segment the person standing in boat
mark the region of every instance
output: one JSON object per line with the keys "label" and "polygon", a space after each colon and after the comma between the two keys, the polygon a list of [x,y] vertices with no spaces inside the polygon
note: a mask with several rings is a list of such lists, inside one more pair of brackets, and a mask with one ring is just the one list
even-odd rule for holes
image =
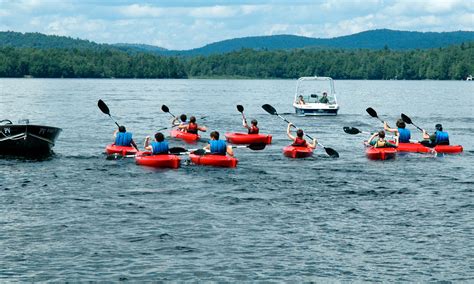
{"label": "person standing in boat", "polygon": [[375,148],[397,148],[399,143],[399,137],[397,134],[395,137],[395,144],[391,143],[385,139],[385,131],[381,130],[381,131],[374,133],[369,139],[367,143]]}
{"label": "person standing in boat", "polygon": [[328,104],[329,102],[329,100],[327,96],[327,92],[323,92],[323,96],[322,97],[319,101],[321,103]]}
{"label": "person standing in boat", "polygon": [[[178,117],[174,117],[171,123],[172,125],[172,127],[176,127],[183,126],[188,124],[187,120],[187,116],[184,114],[182,114]],[[185,129],[181,129],[179,130],[185,132]]]}
{"label": "person standing in boat", "polygon": [[203,132],[207,131],[207,128],[204,126],[199,126],[196,122],[196,118],[193,116],[191,116],[188,124],[186,125],[182,125],[178,126],[179,129],[183,129],[188,133],[194,134],[198,134],[198,131],[202,131]]}
{"label": "person standing in boat", "polygon": [[204,149],[210,151],[211,154],[222,155],[226,155],[226,154],[232,157],[234,156],[232,147],[227,145],[225,141],[219,139],[219,133],[220,132],[214,131],[210,133],[210,139],[207,146],[204,147]]}
{"label": "person standing in boat", "polygon": [[169,152],[169,145],[167,141],[166,142],[164,136],[161,132],[157,132],[154,137],[155,137],[155,141],[150,143],[150,136],[147,136],[144,143],[144,148],[149,151],[152,152],[152,155],[164,154],[168,154]]}
{"label": "person standing in boat", "polygon": [[441,145],[448,145],[450,144],[449,140],[449,136],[447,132],[442,130],[444,129],[443,128],[441,124],[437,124],[436,123],[435,128],[436,129],[434,133],[430,135],[423,128],[423,139],[425,139],[425,141],[429,141],[429,142],[432,146]]}
{"label": "person standing in boat", "polygon": [[139,150],[137,146],[132,137],[134,135],[130,132],[127,132],[125,126],[121,125],[123,126],[119,126],[118,130],[114,130],[115,145],[118,146],[133,146],[137,151]]}
{"label": "person standing in boat", "polygon": [[384,129],[385,131],[393,133],[399,137],[399,142],[402,143],[410,143],[411,135],[410,129],[406,129],[406,125],[404,121],[402,119],[398,119],[396,123],[397,128],[390,128],[387,123],[388,122],[384,122]]}
{"label": "person standing in boat", "polygon": [[302,129],[298,129],[296,132],[296,137],[291,134],[291,127],[294,126],[292,123],[289,123],[287,129],[287,135],[293,142],[292,146],[301,147],[308,147],[314,149],[316,148],[317,140],[318,139],[314,138],[311,144],[306,141],[303,137],[304,137],[304,133]]}
{"label": "person standing in boat", "polygon": [[251,120],[251,126],[248,125],[246,119],[243,119],[243,126],[248,129],[248,134],[257,134],[259,133],[258,122],[256,119]]}

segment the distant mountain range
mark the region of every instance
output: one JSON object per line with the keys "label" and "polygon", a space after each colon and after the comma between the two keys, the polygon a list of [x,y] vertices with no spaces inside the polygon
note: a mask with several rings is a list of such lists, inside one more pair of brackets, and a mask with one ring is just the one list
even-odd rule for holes
{"label": "distant mountain range", "polygon": [[442,47],[474,41],[474,32],[468,31],[442,32],[420,32],[400,31],[385,29],[381,29],[357,33],[352,35],[330,38],[313,38],[291,35],[258,36],[230,39],[209,44],[199,48],[188,50],[168,50],[164,48],[150,45],[121,43],[115,44],[99,44],[91,41],[61,36],[48,35],[36,33],[0,32],[0,47],[10,46],[15,47],[24,47],[44,49],[55,48],[65,48],[92,49],[99,50],[112,48],[130,53],[142,52],[166,55],[174,55],[189,56],[219,54],[226,53],[246,48],[260,50],[287,50],[301,48],[314,48],[325,49],[329,48],[348,49],[382,49],[386,47],[396,50],[423,49]]}

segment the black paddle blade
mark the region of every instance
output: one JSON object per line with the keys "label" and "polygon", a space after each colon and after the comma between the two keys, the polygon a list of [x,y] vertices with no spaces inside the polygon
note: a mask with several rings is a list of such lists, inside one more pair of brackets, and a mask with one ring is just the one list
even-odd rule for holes
{"label": "black paddle blade", "polygon": [[244,111],[244,107],[242,105],[238,105],[236,106],[238,111],[242,113]]}
{"label": "black paddle blade", "polygon": [[169,108],[165,105],[161,105],[163,106],[161,108],[163,112],[168,113],[169,112]]}
{"label": "black paddle blade", "polygon": [[247,146],[249,149],[254,150],[261,150],[265,149],[266,145],[265,143],[253,143],[255,144],[251,144]]}
{"label": "black paddle blade", "polygon": [[187,150],[185,148],[181,147],[171,147],[173,148],[169,148],[169,153],[172,154],[177,154],[187,152]]}
{"label": "black paddle blade", "polygon": [[206,150],[204,149],[199,149],[191,153],[193,154],[201,156],[206,154]]}
{"label": "black paddle blade", "polygon": [[433,142],[432,144],[431,141],[427,140],[421,140],[423,141],[418,142],[422,145],[426,147],[433,148],[436,146]]}
{"label": "black paddle blade", "polygon": [[370,107],[366,109],[367,113],[372,117],[378,118],[377,112],[372,108]]}
{"label": "black paddle blade", "polygon": [[269,104],[266,104],[262,105],[262,108],[267,112],[272,115],[276,115],[277,113],[276,109],[270,105]]}
{"label": "black paddle blade", "polygon": [[350,134],[358,134],[362,132],[358,129],[353,127],[343,127],[344,132]]}
{"label": "black paddle blade", "polygon": [[105,114],[110,115],[110,112],[108,106],[100,99],[99,98],[98,105],[99,109]]}
{"label": "black paddle blade", "polygon": [[411,118],[402,113],[401,112],[401,117],[404,122],[408,124],[412,124],[412,122]]}
{"label": "black paddle blade", "polygon": [[339,158],[339,153],[336,151],[334,149],[325,147],[326,148],[324,148],[326,152],[330,157],[335,158]]}

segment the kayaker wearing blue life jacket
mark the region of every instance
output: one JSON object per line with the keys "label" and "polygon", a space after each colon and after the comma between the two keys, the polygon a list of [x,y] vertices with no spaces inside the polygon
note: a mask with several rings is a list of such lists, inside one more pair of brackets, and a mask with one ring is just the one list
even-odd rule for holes
{"label": "kayaker wearing blue life jacket", "polygon": [[198,134],[198,131],[202,131],[204,132],[208,129],[204,126],[199,126],[196,122],[196,118],[193,116],[191,116],[188,124],[178,126],[179,129],[184,129],[186,133]]}
{"label": "kayaker wearing blue life jacket", "polygon": [[150,143],[150,137],[148,136],[146,137],[144,147],[146,150],[151,151],[153,155],[164,154],[168,154],[169,152],[169,146],[167,141],[165,141],[163,133],[157,132],[154,137],[155,137],[155,141]]}
{"label": "kayaker wearing blue life jacket", "polygon": [[131,132],[127,132],[125,126],[119,126],[119,129],[114,131],[115,143],[116,146],[132,146],[136,149],[138,150],[138,148],[135,142],[133,141]]}
{"label": "kayaker wearing blue life jacket", "polygon": [[205,147],[204,148],[205,150],[209,150],[211,154],[224,155],[228,154],[228,155],[233,157],[234,156],[232,147],[227,145],[225,141],[223,140],[219,140],[219,133],[220,132],[214,131],[210,133],[210,138],[211,138],[208,143],[210,143]]}
{"label": "kayaker wearing blue life jacket", "polygon": [[247,122],[244,118],[243,120],[243,126],[248,129],[248,134],[258,134],[259,132],[259,128],[257,126],[258,123],[256,119],[253,119],[251,122],[251,126],[248,126]]}
{"label": "kayaker wearing blue life jacket", "polygon": [[[182,114],[178,117],[174,117],[171,123],[172,125],[172,127],[180,126],[184,126],[188,124],[187,120],[187,116],[184,114]],[[181,128],[178,130],[185,132],[185,129]]]}
{"label": "kayaker wearing blue life jacket", "polygon": [[289,123],[287,129],[287,135],[293,142],[292,146],[301,147],[308,147],[314,149],[316,148],[317,141],[316,137],[315,140],[314,138],[312,144],[307,143],[307,141],[302,137],[304,137],[304,133],[302,129],[298,129],[296,132],[296,137],[291,134],[291,126],[293,126],[293,124],[291,123]]}
{"label": "kayaker wearing blue life jacket", "polygon": [[398,119],[396,123],[397,128],[395,129],[388,126],[387,122],[384,122],[384,129],[385,131],[393,133],[399,137],[399,142],[402,143],[410,143],[411,135],[410,129],[406,129],[406,125],[404,121],[402,119]]}
{"label": "kayaker wearing blue life jacket", "polygon": [[397,134],[395,137],[395,144],[388,142],[385,138],[385,133],[382,129],[381,131],[375,133],[369,138],[368,143],[368,144],[373,146],[375,148],[397,148],[399,143],[399,139]]}
{"label": "kayaker wearing blue life jacket", "polygon": [[449,136],[447,132],[443,131],[443,128],[441,124],[436,124],[435,127],[436,131],[432,134],[430,135],[425,131],[427,130],[423,130],[423,139],[427,140],[431,141],[430,142],[433,146],[440,145],[449,145]]}

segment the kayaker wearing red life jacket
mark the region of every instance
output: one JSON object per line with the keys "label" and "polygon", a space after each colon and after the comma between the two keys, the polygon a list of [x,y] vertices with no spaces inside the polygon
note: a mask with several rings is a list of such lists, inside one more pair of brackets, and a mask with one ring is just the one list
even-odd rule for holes
{"label": "kayaker wearing red life jacket", "polygon": [[389,142],[385,139],[385,133],[382,129],[381,131],[375,133],[369,138],[368,143],[368,144],[373,146],[375,148],[397,148],[399,143],[399,139],[397,134],[395,137],[395,139],[396,143],[394,144],[393,144]]}
{"label": "kayaker wearing red life jacket", "polygon": [[136,149],[138,150],[138,148],[135,142],[133,141],[132,136],[133,136],[131,132],[127,132],[125,126],[121,125],[123,126],[119,126],[118,130],[115,130],[114,132],[115,144],[117,146],[132,146]]}
{"label": "kayaker wearing red life jacket", "polygon": [[[187,125],[189,123],[185,120],[187,120],[187,116],[184,114],[182,114],[178,117],[174,117],[171,123],[172,125],[172,127],[181,126]],[[185,129],[179,129],[184,132],[185,132]]]}
{"label": "kayaker wearing red life jacket", "polygon": [[191,116],[188,124],[186,125],[181,125],[177,127],[180,129],[185,129],[185,130],[187,133],[198,134],[198,131],[203,131],[204,133],[207,129],[206,127],[202,126],[198,126],[198,124],[196,122],[196,118],[193,116]]}
{"label": "kayaker wearing red life jacket", "polygon": [[232,147],[227,145],[225,141],[223,140],[219,140],[219,132],[215,131],[214,131],[210,133],[210,138],[212,139],[208,142],[209,144],[203,149],[209,150],[211,154],[221,155],[225,155],[227,154],[232,157],[234,156]]}
{"label": "kayaker wearing red life jacket", "polygon": [[398,135],[400,144],[401,143],[410,143],[411,135],[410,129],[406,129],[406,125],[404,121],[402,119],[398,119],[396,123],[397,128],[395,129],[388,126],[387,122],[384,122],[384,130],[388,132],[395,133],[395,135]]}
{"label": "kayaker wearing red life jacket", "polygon": [[435,130],[434,134],[430,135],[425,131],[427,130],[423,130],[423,139],[428,140],[429,140],[432,146],[441,145],[449,145],[449,136],[447,132],[443,131],[443,128],[441,124],[436,124],[435,126],[436,132]]}
{"label": "kayaker wearing red life jacket", "polygon": [[167,141],[165,141],[163,133],[157,132],[154,137],[155,137],[155,141],[150,143],[150,138],[148,135],[145,140],[144,147],[146,150],[151,151],[153,155],[164,154],[168,154],[169,150],[169,146]]}
{"label": "kayaker wearing red life jacket", "polygon": [[298,129],[296,132],[296,137],[291,134],[291,126],[293,126],[293,124],[291,123],[289,123],[287,129],[287,135],[293,142],[292,146],[308,147],[314,149],[316,148],[317,140],[318,139],[314,139],[311,144],[307,143],[307,141],[302,137],[304,137],[304,133],[302,129]]}
{"label": "kayaker wearing red life jacket", "polygon": [[251,126],[248,126],[247,122],[244,118],[243,120],[243,126],[248,129],[248,134],[258,134],[259,132],[259,128],[257,126],[258,123],[257,120],[253,119],[251,122]]}

